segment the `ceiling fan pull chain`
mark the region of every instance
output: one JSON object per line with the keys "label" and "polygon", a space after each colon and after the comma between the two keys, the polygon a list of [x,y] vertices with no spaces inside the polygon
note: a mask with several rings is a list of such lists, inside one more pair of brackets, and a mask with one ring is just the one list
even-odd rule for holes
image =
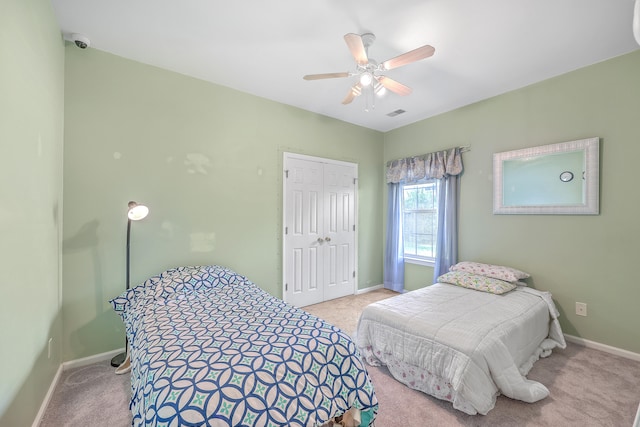
{"label": "ceiling fan pull chain", "polygon": [[372,99],[371,95],[372,91],[370,89],[371,85],[370,84],[367,88],[366,86],[364,91],[365,97],[365,112],[369,112],[370,110],[370,106],[372,102],[371,97]]}
{"label": "ceiling fan pull chain", "polygon": [[376,105],[375,104],[376,97],[375,94],[374,86],[370,84],[370,88],[369,92],[371,101],[372,110],[375,110]]}

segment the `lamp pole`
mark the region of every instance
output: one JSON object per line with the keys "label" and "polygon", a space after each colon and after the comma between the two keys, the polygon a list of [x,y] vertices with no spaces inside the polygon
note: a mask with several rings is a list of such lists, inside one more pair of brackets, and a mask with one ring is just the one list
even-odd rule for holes
{"label": "lamp pole", "polygon": [[131,219],[128,219],[127,225],[126,246],[126,290],[130,290],[130,237],[131,223]]}

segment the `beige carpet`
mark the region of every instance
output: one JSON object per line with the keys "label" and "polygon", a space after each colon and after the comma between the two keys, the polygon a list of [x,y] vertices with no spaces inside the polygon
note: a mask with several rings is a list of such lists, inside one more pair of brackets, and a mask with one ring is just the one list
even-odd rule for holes
{"label": "beige carpet", "polygon": [[[569,344],[566,350],[555,350],[551,356],[536,363],[528,377],[544,384],[550,389],[550,396],[533,404],[516,401],[500,396],[494,409],[485,416],[470,416],[453,409],[450,403],[439,400],[408,388],[394,379],[385,368],[368,367],[380,405],[376,427],[485,426],[509,427],[516,426],[555,426],[568,427],[589,426],[631,427],[640,401],[640,363],[591,349]],[[130,388],[128,375],[116,376],[107,361],[63,373],[40,427],[124,427],[130,425],[131,417],[128,407]],[[307,311],[338,326],[350,334],[354,334],[361,309],[369,303],[396,295],[387,289],[370,292],[306,307]]]}
{"label": "beige carpet", "polygon": [[353,337],[355,334],[360,314],[367,305],[380,300],[398,295],[396,292],[385,289],[378,289],[378,290],[336,299],[322,303],[303,307],[305,311],[323,319],[329,323],[339,327]]}

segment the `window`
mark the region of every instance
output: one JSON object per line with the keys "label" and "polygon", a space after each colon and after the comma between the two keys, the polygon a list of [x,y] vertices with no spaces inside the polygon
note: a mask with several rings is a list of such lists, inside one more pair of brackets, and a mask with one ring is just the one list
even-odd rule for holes
{"label": "window", "polygon": [[438,183],[435,179],[424,183],[411,185],[403,185],[403,227],[404,257],[409,262],[432,265],[435,261],[438,218]]}

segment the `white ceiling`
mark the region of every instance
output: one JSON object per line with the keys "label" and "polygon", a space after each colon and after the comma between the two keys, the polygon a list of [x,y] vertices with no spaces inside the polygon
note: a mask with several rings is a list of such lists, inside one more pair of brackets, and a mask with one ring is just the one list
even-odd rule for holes
{"label": "white ceiling", "polygon": [[[375,130],[388,131],[484,99],[638,49],[632,33],[633,0],[295,0],[51,0],[63,34],[82,33],[90,39],[92,48],[201,79]],[[357,77],[304,81],[301,76],[308,74],[355,71],[355,63],[343,39],[344,34],[373,32],[377,39],[369,49],[369,57],[380,62],[426,44],[435,46],[433,57],[386,72],[388,76],[412,88],[414,93],[404,97],[390,93],[375,101],[375,108],[365,113],[365,98],[361,96],[348,105],[340,104]],[[392,118],[386,114],[401,108],[405,113]]]}

